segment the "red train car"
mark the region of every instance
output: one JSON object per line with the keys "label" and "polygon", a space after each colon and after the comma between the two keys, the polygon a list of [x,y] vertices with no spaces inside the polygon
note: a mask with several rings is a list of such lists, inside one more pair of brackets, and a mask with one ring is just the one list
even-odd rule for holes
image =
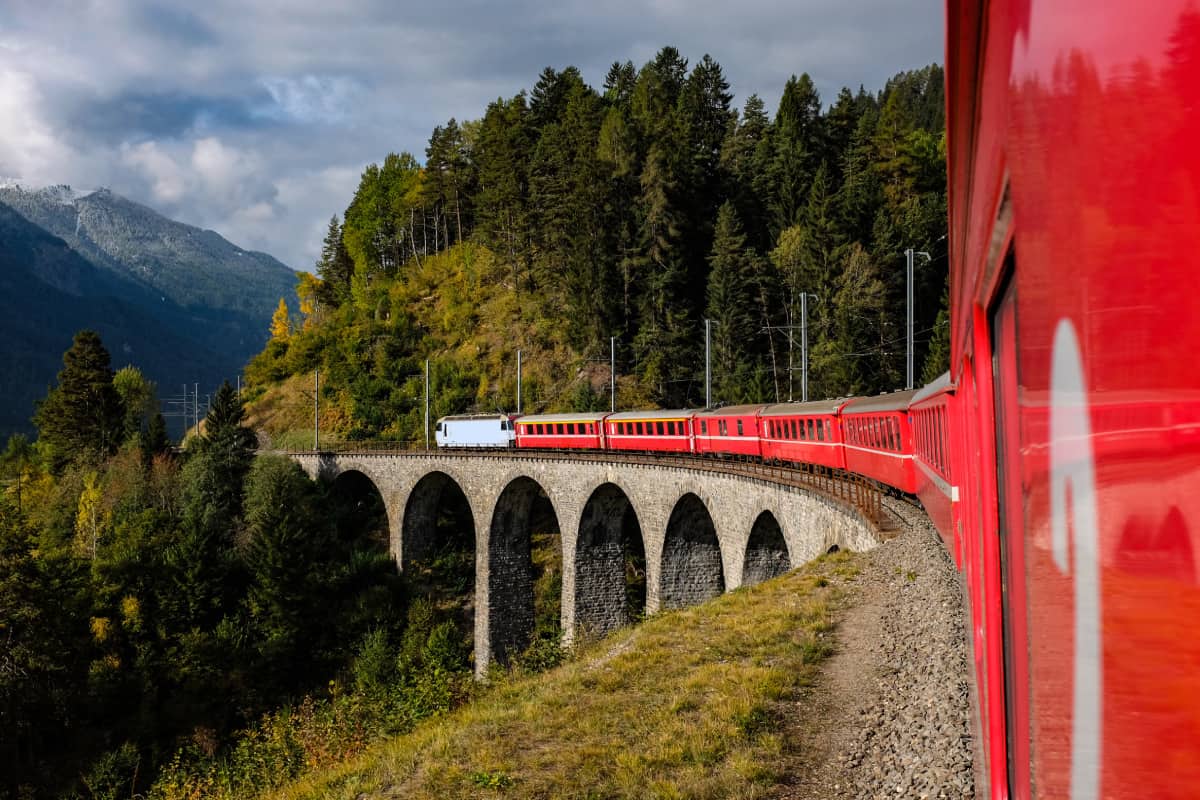
{"label": "red train car", "polygon": [[757,457],[761,456],[759,412],[766,406],[758,404],[733,406],[694,412],[693,427],[695,435],[695,452],[702,453],[737,455]]}
{"label": "red train car", "polygon": [[621,412],[605,416],[605,428],[606,446],[613,450],[667,452],[692,452],[694,447],[692,424],[692,418],[695,412],[690,410],[654,410]]}
{"label": "red train car", "polygon": [[950,553],[954,555],[956,563],[961,565],[961,553],[954,526],[956,505],[959,501],[958,489],[953,484],[955,455],[952,451],[950,430],[954,420],[954,386],[947,372],[937,380],[915,393],[909,405],[909,416],[912,433],[916,486],[916,493]]}
{"label": "red train car", "polygon": [[601,449],[605,447],[603,421],[606,415],[595,413],[574,414],[548,414],[523,416],[516,419],[516,447],[523,448]]}
{"label": "red train car", "polygon": [[839,469],[846,468],[841,427],[838,415],[846,400],[838,399],[803,403],[787,403],[767,406],[760,414],[761,423],[762,457],[767,460],[809,463]]}
{"label": "red train car", "polygon": [[910,494],[914,494],[917,488],[913,464],[911,432],[908,419],[908,405],[915,392],[903,391],[866,398],[854,398],[847,401],[840,412],[846,469],[861,474]]}
{"label": "red train car", "polygon": [[947,0],[947,71],[951,292],[951,374],[961,426],[957,434],[963,567],[968,588],[984,769],[978,795],[993,798],[1196,797],[1200,792],[1200,635],[1200,590],[1196,554],[1200,541],[1200,443],[1196,434],[1200,388],[1200,294],[1190,290],[1200,264],[1200,13],[1192,0],[1086,2],[1080,0]]}

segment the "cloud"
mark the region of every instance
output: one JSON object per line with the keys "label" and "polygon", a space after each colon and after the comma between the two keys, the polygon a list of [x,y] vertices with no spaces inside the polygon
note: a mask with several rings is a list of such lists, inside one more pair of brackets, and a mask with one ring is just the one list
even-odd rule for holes
{"label": "cloud", "polygon": [[392,0],[292,0],[283,14],[277,4],[216,0],[185,6],[149,0],[4,0],[0,7],[0,176],[18,176],[31,183],[70,183],[83,190],[103,185],[187,222],[216,230],[242,246],[266,250],[294,266],[308,268],[316,257],[330,216],[345,209],[364,165],[404,149],[422,158],[430,131],[452,116],[461,120],[479,117],[489,101],[531,88],[543,66],[577,65],[591,84],[599,85],[613,60],[645,64],[662,45],[674,44],[693,64],[708,52],[722,65],[740,104],[754,91],[773,109],[789,74],[808,71],[827,100],[843,85],[879,89],[891,74],[942,59],[942,0],[803,0],[785,5],[773,0],[611,0],[607,3],[457,0],[445,3],[396,3]]}

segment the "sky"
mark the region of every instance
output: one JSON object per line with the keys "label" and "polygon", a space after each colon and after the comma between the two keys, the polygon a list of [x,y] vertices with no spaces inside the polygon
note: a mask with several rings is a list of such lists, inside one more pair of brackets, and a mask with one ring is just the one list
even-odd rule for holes
{"label": "sky", "polygon": [[66,183],[83,192],[103,186],[189,224],[213,229],[241,247],[269,252],[295,269],[312,270],[331,216],[345,211],[365,165],[406,150],[421,160],[435,125],[481,117],[489,101],[531,89],[543,67],[576,65],[590,85],[600,87],[611,62],[631,60],[640,68],[664,45],[674,45],[694,65],[707,52],[720,63],[739,107],[754,92],[773,110],[789,75],[809,72],[826,102],[843,86],[876,90],[894,73],[943,61],[943,0],[650,0],[559,0],[555,2],[456,0],[220,0],[157,2],[146,0],[0,0],[0,179],[32,187]]}

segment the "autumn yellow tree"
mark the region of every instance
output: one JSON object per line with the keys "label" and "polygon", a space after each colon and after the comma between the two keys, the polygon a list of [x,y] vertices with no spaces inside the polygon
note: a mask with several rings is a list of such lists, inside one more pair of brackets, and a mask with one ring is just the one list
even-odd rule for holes
{"label": "autumn yellow tree", "polygon": [[296,289],[299,300],[299,310],[304,316],[302,326],[306,331],[319,323],[318,317],[323,310],[322,297],[326,287],[324,281],[310,273],[302,272],[299,275],[299,282]]}
{"label": "autumn yellow tree", "polygon": [[79,498],[76,520],[76,529],[81,549],[87,550],[93,560],[96,555],[98,539],[102,528],[107,525],[109,515],[104,508],[104,493],[97,471],[89,471],[85,477],[84,486]]}
{"label": "autumn yellow tree", "polygon": [[280,298],[279,304],[272,318],[271,329],[271,335],[273,340],[286,340],[290,334],[291,330],[291,324],[288,310],[286,302],[284,298]]}

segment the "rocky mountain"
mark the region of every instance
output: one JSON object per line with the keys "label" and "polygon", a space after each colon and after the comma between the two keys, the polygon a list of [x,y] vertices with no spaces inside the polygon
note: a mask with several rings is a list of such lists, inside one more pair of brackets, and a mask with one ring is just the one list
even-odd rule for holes
{"label": "rocky mountain", "polygon": [[63,240],[35,225],[0,202],[0,364],[4,364],[3,391],[0,395],[0,436],[30,429],[34,402],[44,396],[62,365],[62,356],[77,329],[90,328],[98,331],[112,355],[114,369],[132,363],[160,385],[162,396],[180,392],[184,381],[210,387],[221,379],[236,374],[242,365],[159,318],[185,314],[185,310],[142,284],[101,269],[71,249]]}
{"label": "rocky mountain", "polygon": [[124,298],[187,337],[228,357],[229,374],[234,374],[266,341],[270,318],[280,297],[294,298],[295,272],[268,254],[241,249],[216,233],[168,219],[152,209],[104,189],[85,194],[74,193],[68,185],[33,190],[14,185],[0,186],[0,200],[32,223],[55,235],[99,271],[120,279],[130,294]]}

